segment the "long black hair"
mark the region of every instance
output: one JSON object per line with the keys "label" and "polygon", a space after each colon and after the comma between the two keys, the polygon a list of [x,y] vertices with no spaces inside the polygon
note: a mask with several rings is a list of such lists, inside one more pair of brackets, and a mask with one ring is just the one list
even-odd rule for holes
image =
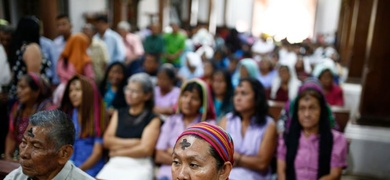
{"label": "long black hair", "polygon": [[[220,112],[226,113],[232,110],[232,98],[234,93],[233,91],[233,87],[230,74],[227,70],[222,69],[215,71],[213,74],[213,76],[217,74],[221,74],[223,76],[225,84],[226,84],[226,90],[222,103],[221,107]],[[214,91],[212,91],[212,95],[213,99],[215,99],[215,95]]]}
{"label": "long black hair", "polygon": [[291,124],[288,133],[284,135],[284,138],[287,150],[286,157],[286,177],[289,179],[296,180],[295,163],[295,159],[297,154],[302,127],[298,119],[298,114],[299,100],[306,96],[312,96],[318,100],[321,108],[319,124],[319,157],[317,179],[320,179],[321,177],[330,173],[330,164],[331,156],[333,145],[333,136],[331,130],[330,122],[328,118],[329,116],[329,112],[327,109],[326,101],[323,95],[317,91],[311,88],[302,91],[298,96],[293,107],[294,109]]}
{"label": "long black hair", "polygon": [[112,103],[112,106],[117,109],[122,107],[126,107],[127,106],[123,90],[127,83],[126,70],[126,68],[124,64],[120,62],[117,61],[109,65],[106,70],[105,73],[104,77],[102,81],[99,86],[99,90],[102,97],[104,98],[106,91],[107,93],[108,87],[108,75],[111,70],[114,66],[119,66],[123,72],[124,77],[122,81],[120,83],[118,87],[118,91],[117,91],[114,99]]}
{"label": "long black hair", "polygon": [[[266,118],[267,120],[269,106],[266,97],[265,90],[263,86],[257,79],[250,77],[246,78],[241,79],[238,86],[239,86],[244,82],[248,82],[250,85],[255,97],[254,98],[255,108],[254,106],[255,111],[253,116],[255,117],[255,124],[262,126],[266,124]],[[234,108],[233,115],[241,117],[240,113]]]}
{"label": "long black hair", "polygon": [[34,16],[27,16],[22,18],[21,18],[13,35],[12,38],[10,45],[10,53],[9,62],[11,66],[11,67],[15,65],[17,58],[17,54],[16,52],[25,44],[35,43],[39,45],[40,31],[39,19]]}

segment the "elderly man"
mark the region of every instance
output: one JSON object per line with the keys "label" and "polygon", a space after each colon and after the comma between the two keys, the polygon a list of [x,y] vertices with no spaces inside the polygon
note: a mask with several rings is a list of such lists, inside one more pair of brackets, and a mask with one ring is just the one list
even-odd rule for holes
{"label": "elderly man", "polygon": [[73,153],[73,144],[75,140],[75,129],[72,120],[70,120],[66,114],[58,110],[54,110],[50,111],[42,111],[35,114],[31,117],[27,129],[24,134],[23,140],[19,147],[20,151],[20,162],[21,166],[17,169],[11,172],[4,180],[40,180],[44,179],[63,180],[81,179],[85,180],[94,179],[87,174],[68,161]]}

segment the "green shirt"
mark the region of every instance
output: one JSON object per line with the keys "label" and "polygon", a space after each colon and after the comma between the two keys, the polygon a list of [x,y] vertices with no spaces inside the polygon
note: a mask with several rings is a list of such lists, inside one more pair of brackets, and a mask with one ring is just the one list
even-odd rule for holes
{"label": "green shirt", "polygon": [[[185,35],[181,33],[177,33],[173,34],[174,33],[164,34],[165,47],[166,53],[172,55],[176,53],[185,49],[185,47],[186,35]],[[174,65],[180,65],[180,56],[178,56],[173,62]],[[165,63],[169,61],[165,58],[162,59],[163,63]]]}

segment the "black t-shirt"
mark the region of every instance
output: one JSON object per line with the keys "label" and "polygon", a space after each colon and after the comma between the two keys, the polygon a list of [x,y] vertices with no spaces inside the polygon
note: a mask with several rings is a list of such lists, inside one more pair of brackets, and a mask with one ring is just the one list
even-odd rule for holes
{"label": "black t-shirt", "polygon": [[125,108],[120,108],[118,111],[118,123],[116,131],[116,136],[120,138],[141,138],[144,128],[156,117],[158,117],[152,111],[146,110],[137,115],[131,115],[129,112],[129,107],[123,107]]}

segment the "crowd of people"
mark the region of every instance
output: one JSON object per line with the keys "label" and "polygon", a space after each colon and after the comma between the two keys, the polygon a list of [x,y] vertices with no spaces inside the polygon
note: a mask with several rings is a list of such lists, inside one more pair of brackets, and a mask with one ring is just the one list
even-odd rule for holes
{"label": "crowd of people", "polygon": [[[26,161],[28,157],[22,153],[26,145],[26,134],[32,122],[33,114],[43,111],[57,109],[66,114],[73,124],[75,138],[72,142],[72,154],[68,157],[70,164],[62,162],[66,166],[76,166],[89,175],[101,179],[155,179],[162,180],[213,177],[206,172],[213,172],[216,179],[221,178],[256,180],[277,178],[282,179],[338,179],[346,166],[347,142],[333,117],[330,106],[344,106],[342,87],[338,86],[343,80],[344,72],[338,62],[338,54],[325,37],[320,36],[314,40],[308,39],[300,43],[291,44],[285,39],[278,42],[264,33],[257,38],[234,29],[220,28],[214,36],[202,26],[183,29],[175,22],[161,32],[158,24],[152,24],[140,33],[132,33],[130,24],[125,21],[119,22],[114,31],[110,26],[107,16],[98,15],[91,24],[85,24],[81,30],[73,30],[71,20],[67,15],[60,15],[55,18],[59,36],[52,41],[42,36],[42,23],[34,16],[23,17],[15,28],[2,21],[0,25],[0,90],[1,132],[1,146],[2,158],[12,161]],[[274,119],[269,114],[268,100],[284,102],[286,106],[282,118]],[[210,148],[209,157],[182,157],[192,155],[182,151],[188,148],[190,152],[202,149],[202,145]],[[204,161],[211,156],[217,168],[207,165]],[[210,138],[213,134],[217,131],[225,140]],[[215,129],[217,124],[225,130]]]}

